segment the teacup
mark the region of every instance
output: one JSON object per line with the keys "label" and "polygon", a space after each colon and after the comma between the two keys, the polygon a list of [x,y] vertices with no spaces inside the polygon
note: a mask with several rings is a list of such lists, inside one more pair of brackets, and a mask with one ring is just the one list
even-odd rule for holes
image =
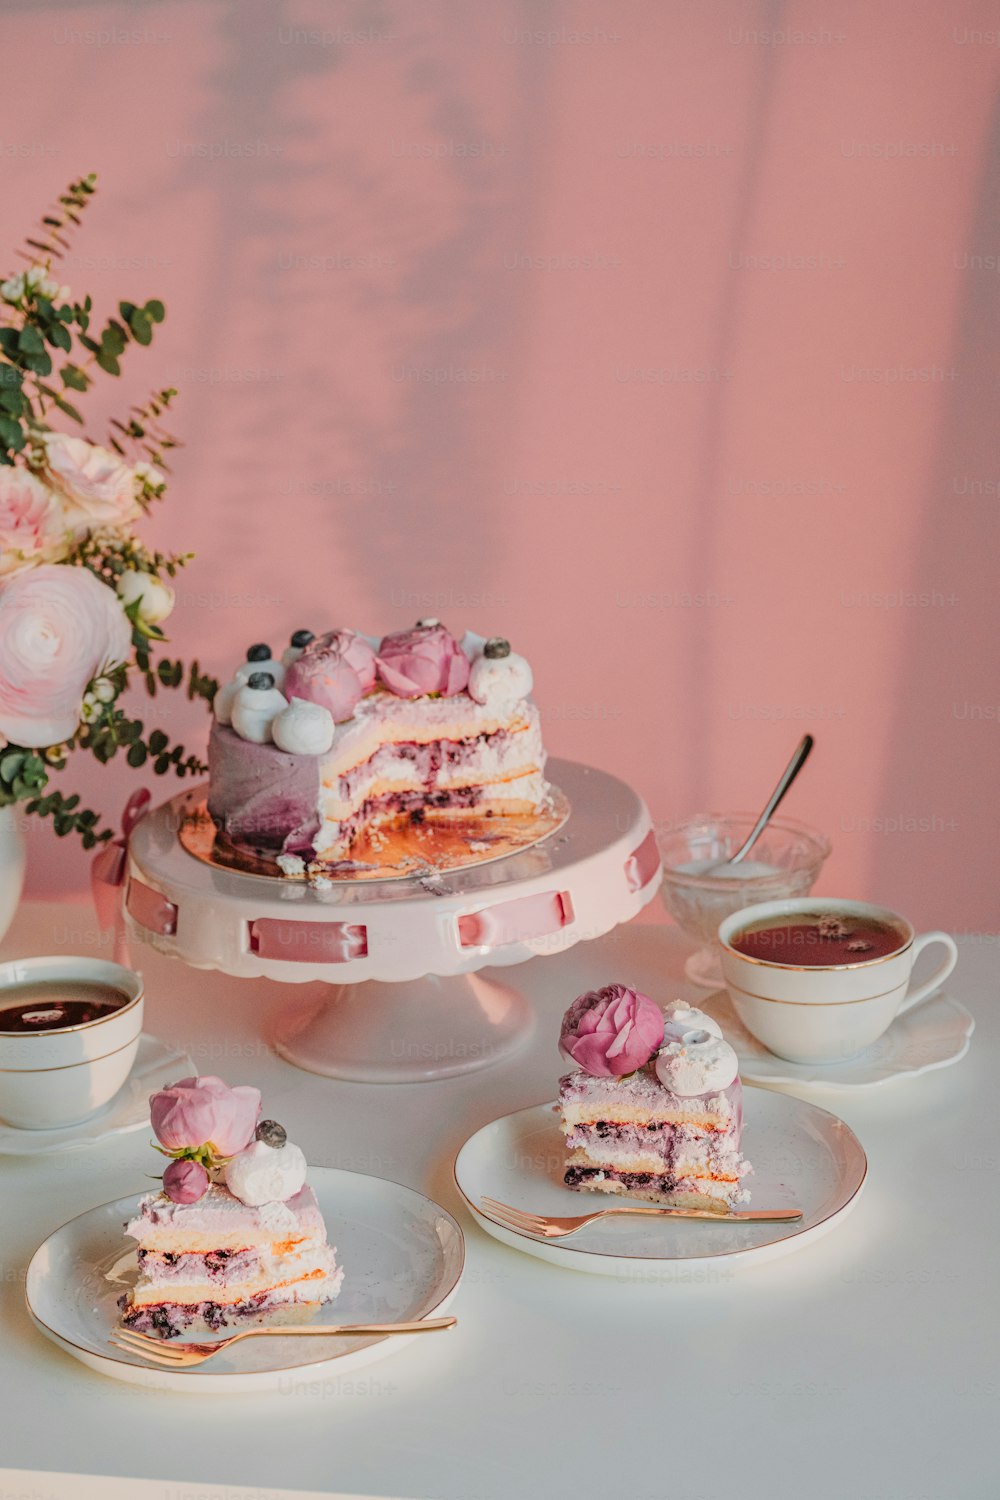
{"label": "teacup", "polygon": [[[129,1077],[141,1037],[144,1005],[142,980],[138,974],[115,963],[84,957],[55,956],[16,960],[0,965],[0,1076],[0,1120],[22,1129],[56,1129],[82,1122],[107,1105]],[[72,1010],[95,1013],[93,1019],[74,1021]],[[68,1013],[60,1016],[61,996],[67,996]],[[78,996],[92,996],[90,1005]]]}
{"label": "teacup", "polygon": [[[790,1061],[812,1064],[834,1063],[852,1058],[879,1039],[895,1018],[930,996],[951,973],[958,958],[954,939],[940,930],[917,935],[907,919],[887,909],[861,902],[816,896],[767,902],[746,908],[725,919],[719,927],[722,969],[733,1006],[744,1026],[773,1053]],[[811,950],[809,963],[796,963],[794,949],[786,942],[780,958],[761,956],[761,945],[753,956],[733,945],[751,929],[759,934],[769,929],[784,931],[782,919],[800,920],[803,913],[849,924],[852,918],[876,928],[893,929],[893,937],[875,957],[864,958],[865,943],[858,942],[859,957],[854,962],[816,963],[817,949]],[[908,985],[917,954],[934,942],[948,950],[945,958],[930,978],[911,991]]]}

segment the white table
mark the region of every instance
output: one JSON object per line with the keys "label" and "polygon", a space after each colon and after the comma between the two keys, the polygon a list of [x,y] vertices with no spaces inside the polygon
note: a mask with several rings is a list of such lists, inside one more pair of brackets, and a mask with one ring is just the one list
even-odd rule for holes
{"label": "white table", "polygon": [[[673,929],[647,923],[510,971],[538,1007],[539,1028],[525,1052],[492,1069],[432,1084],[358,1086],[306,1074],[281,1061],[260,1040],[262,1019],[288,997],[278,985],[189,970],[145,950],[137,960],[148,978],[147,1029],[188,1049],[201,1071],[260,1085],[268,1114],[283,1120],[312,1162],[380,1174],[422,1189],[457,1215],[469,1239],[455,1333],[412,1345],[369,1369],[290,1394],[204,1399],[142,1391],[92,1373],[40,1337],[23,1310],[22,1282],[29,1255],[51,1229],[95,1204],[146,1188],[156,1162],[142,1131],[83,1152],[41,1159],[0,1158],[2,1306],[0,1463],[16,1468],[164,1477],[194,1496],[199,1481],[228,1483],[240,1497],[281,1488],[470,1500],[626,1496],[630,1500],[792,1500],[988,1500],[1000,1492],[996,1437],[1000,1146],[997,1139],[997,940],[964,939],[950,988],[978,1017],[970,1053],[957,1066],[873,1089],[812,1096],[846,1118],[868,1151],[871,1178],[856,1211],[823,1240],[790,1257],[681,1284],[626,1283],[559,1270],[500,1245],[469,1221],[451,1180],[453,1154],[473,1129],[501,1114],[552,1096],[558,1069],[555,1034],[558,1015],[581,988],[622,978],[660,997],[696,994],[678,978],[688,946]],[[37,905],[23,907],[1,954],[105,951],[87,906]]]}

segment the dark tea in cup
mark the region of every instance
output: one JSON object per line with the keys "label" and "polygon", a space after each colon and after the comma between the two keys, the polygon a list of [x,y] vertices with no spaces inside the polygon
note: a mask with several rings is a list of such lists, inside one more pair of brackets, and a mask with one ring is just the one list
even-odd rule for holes
{"label": "dark tea in cup", "polygon": [[0,987],[0,1033],[19,1035],[66,1029],[102,1020],[130,1003],[130,996],[112,986],[94,981],[67,979],[63,980],[32,980]]}
{"label": "dark tea in cup", "polygon": [[829,967],[871,962],[898,952],[907,945],[910,936],[903,928],[873,916],[817,906],[815,910],[764,917],[750,923],[729,938],[730,946],[743,955],[766,963],[802,967]]}

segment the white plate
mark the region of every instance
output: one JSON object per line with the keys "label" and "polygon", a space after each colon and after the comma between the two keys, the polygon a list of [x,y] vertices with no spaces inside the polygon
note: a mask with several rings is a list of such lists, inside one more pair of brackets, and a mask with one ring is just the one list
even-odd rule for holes
{"label": "white plate", "polygon": [[[449,1336],[430,1334],[317,1340],[268,1338],[245,1341],[202,1366],[179,1371],[156,1367],[109,1344],[108,1339],[119,1318],[117,1299],[127,1282],[108,1279],[110,1270],[134,1242],[123,1236],[123,1223],[134,1211],[137,1197],[128,1197],[95,1208],[57,1229],[34,1253],[26,1276],[26,1302],[33,1321],[50,1339],[92,1369],[127,1382],[153,1388],[202,1394],[279,1389],[283,1394],[336,1392],[340,1375],[387,1355],[415,1339]],[[341,1295],[318,1311],[315,1321],[334,1325],[362,1321],[397,1321],[440,1314],[457,1290],[464,1263],[464,1238],[458,1225],[443,1209],[414,1190],[389,1181],[338,1169],[313,1167],[309,1176],[345,1274]]]}
{"label": "white plate", "polygon": [[142,1034],[133,1068],[125,1083],[112,1100],[95,1115],[82,1123],[57,1129],[43,1130],[24,1129],[0,1122],[0,1155],[45,1155],[88,1147],[106,1138],[149,1127],[149,1095],[179,1078],[192,1075],[198,1071],[188,1055],[154,1036]]}
{"label": "white plate", "polygon": [[474,1134],[459,1151],[455,1165],[456,1183],[478,1222],[488,1233],[512,1247],[564,1267],[631,1280],[688,1281],[698,1272],[719,1272],[735,1261],[771,1259],[806,1245],[831,1229],[856,1204],[868,1166],[860,1141],[843,1121],[810,1103],[782,1094],[752,1088],[745,1093],[743,1149],[756,1171],[748,1180],[752,1205],[771,1208],[796,1206],[804,1210],[801,1221],[739,1224],[706,1221],[616,1217],[600,1221],[563,1240],[543,1240],[508,1229],[487,1218],[478,1207],[483,1195],[521,1209],[558,1216],[580,1215],[610,1205],[603,1195],[574,1192],[563,1185],[565,1147],[556,1104],[539,1105],[498,1119]]}
{"label": "white plate", "polygon": [[965,1007],[947,994],[937,994],[895,1020],[879,1040],[856,1057],[840,1063],[823,1065],[795,1063],[774,1055],[745,1028],[736,1014],[727,991],[722,989],[700,1003],[719,1023],[738,1055],[740,1073],[744,1081],[762,1084],[792,1084],[835,1089],[877,1086],[901,1077],[911,1076],[948,1066],[960,1060],[968,1051],[975,1022]]}

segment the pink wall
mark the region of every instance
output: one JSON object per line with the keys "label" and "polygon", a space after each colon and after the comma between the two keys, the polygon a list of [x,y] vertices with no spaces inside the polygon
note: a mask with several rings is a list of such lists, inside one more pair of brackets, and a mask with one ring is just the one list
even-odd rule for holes
{"label": "pink wall", "polygon": [[[2,155],[7,243],[72,175],[96,168],[104,183],[65,278],[107,297],[163,297],[170,316],[154,350],[133,357],[129,397],[167,379],[184,388],[176,422],[186,440],[155,540],[198,550],[170,629],[174,646],[223,671],[251,638],[280,639],[291,626],[351,623],[379,632],[433,611],[453,626],[508,633],[533,659],[550,749],[614,769],[642,789],[657,817],[759,803],[804,726],[819,747],[788,809],[828,831],[836,847],[821,888],[901,905],[918,923],[995,929],[997,685],[998,277],[971,257],[1000,257],[996,104],[1000,11],[971,0],[936,6],[668,0],[341,4],[313,0],[101,5],[40,2],[5,8]],[[84,856],[38,831],[31,850],[34,893],[81,887]],[[137,778],[86,767],[79,779],[114,812]],[[203,737],[203,719],[174,704],[164,727]]]}

